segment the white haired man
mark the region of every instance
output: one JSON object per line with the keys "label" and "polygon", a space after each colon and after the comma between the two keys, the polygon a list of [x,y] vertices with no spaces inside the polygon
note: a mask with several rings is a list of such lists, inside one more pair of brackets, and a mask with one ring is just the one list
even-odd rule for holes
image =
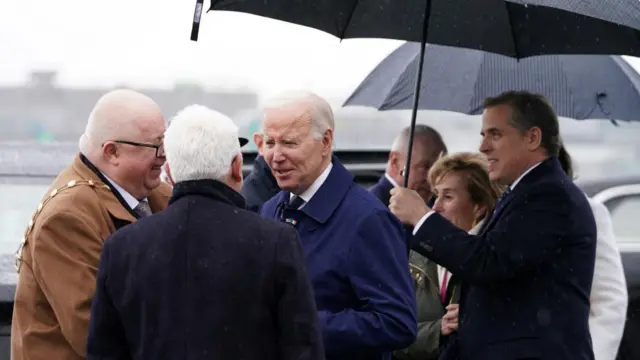
{"label": "white haired man", "polygon": [[245,200],[239,192],[242,185],[242,157],[236,127],[227,116],[199,105],[192,105],[180,112],[169,125],[165,138],[169,179],[175,181],[170,204],[166,210],[119,231],[106,240],[101,258],[88,338],[88,359],[194,359],[325,360],[311,286],[304,268],[304,257],[296,231],[284,224],[267,220],[244,208]]}
{"label": "white haired man", "polygon": [[392,351],[406,347],[414,341],[417,329],[415,296],[409,271],[407,254],[402,225],[374,195],[353,182],[353,177],[332,153],[334,122],[332,109],[326,101],[313,93],[288,93],[265,106],[263,125],[263,154],[282,191],[262,206],[260,212],[263,216],[287,222],[299,232],[306,255],[308,271],[313,287],[328,360],[348,359],[390,360]]}
{"label": "white haired man", "polygon": [[146,96],[130,90],[115,90],[104,95],[97,102],[89,118],[86,130],[80,141],[80,152],[69,167],[62,171],[51,186],[37,210],[25,234],[24,242],[16,255],[19,277],[15,298],[11,338],[11,358],[15,360],[32,359],[63,360],[86,359],[86,341],[91,302],[94,293],[98,263],[104,239],[116,230],[141,218],[165,208],[171,193],[169,186],[160,182],[160,168],[165,162],[162,144],[165,127],[162,113],[156,104]]}
{"label": "white haired man", "polygon": [[[417,124],[415,127],[411,166],[409,174],[408,188],[414,190],[420,194],[424,201],[428,203],[434,199],[427,179],[427,175],[431,167],[438,159],[442,155],[447,155],[447,148],[441,136],[436,130],[429,126],[422,124]],[[376,184],[372,186],[369,190],[387,206],[389,205],[390,193],[391,189],[399,186],[403,183],[404,177],[404,169],[406,165],[407,150],[409,144],[411,127],[405,127],[396,137],[389,153],[387,165],[385,173]]]}

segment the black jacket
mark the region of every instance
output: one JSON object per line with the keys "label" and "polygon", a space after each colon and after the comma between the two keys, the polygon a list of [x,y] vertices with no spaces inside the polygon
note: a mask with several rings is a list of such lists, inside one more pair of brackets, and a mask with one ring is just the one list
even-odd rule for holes
{"label": "black jacket", "polygon": [[242,195],[246,198],[247,208],[252,211],[258,212],[259,208],[268,200],[277,194],[280,190],[276,180],[271,172],[270,168],[262,156],[258,156],[254,161],[253,168],[250,174],[245,178],[242,189]]}
{"label": "black jacket", "polygon": [[170,204],[166,210],[122,228],[105,241],[98,272],[96,293],[93,301],[87,348],[87,359],[179,359],[314,360],[324,360],[322,342],[312,290],[305,271],[304,258],[297,232],[289,225],[265,219],[244,209],[244,199],[229,187],[217,181],[202,180],[176,184]]}

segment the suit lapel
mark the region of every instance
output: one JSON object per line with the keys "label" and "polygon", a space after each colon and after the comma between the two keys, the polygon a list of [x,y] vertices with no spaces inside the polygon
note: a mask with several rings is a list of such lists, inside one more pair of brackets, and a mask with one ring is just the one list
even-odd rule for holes
{"label": "suit lapel", "polygon": [[[428,260],[425,269],[427,278],[428,278],[430,282],[437,284],[439,284],[438,276],[437,271],[437,264],[430,260]],[[439,290],[439,285],[438,288]]]}
{"label": "suit lapel", "polygon": [[118,192],[93,164],[80,153],[73,161],[72,166],[75,172],[83,179],[107,185],[109,188],[101,187],[96,188],[96,192],[98,195],[102,204],[107,210],[112,217],[128,222],[134,222],[136,219],[136,215],[121,197]]}
{"label": "suit lapel", "polygon": [[379,186],[378,190],[380,193],[380,199],[387,207],[389,206],[390,196],[390,192],[394,187],[392,183],[387,179],[385,175],[383,175],[379,180],[377,184]]}
{"label": "suit lapel", "polygon": [[563,170],[557,157],[553,156],[546,159],[536,166],[523,176],[510,193],[503,199],[499,205],[496,205],[496,210],[482,230],[481,233],[482,234],[490,230],[494,224],[503,214],[519,193],[526,193],[528,187],[533,186],[539,181],[547,176],[566,177],[566,175]]}
{"label": "suit lapel", "polygon": [[460,296],[460,282],[458,277],[452,274],[449,280],[445,296],[445,307],[450,304],[458,303]]}
{"label": "suit lapel", "polygon": [[511,191],[501,202],[492,215],[490,219],[486,222],[486,226],[482,226],[481,234],[489,230],[492,226],[500,217],[508,207],[513,200],[515,191]]}

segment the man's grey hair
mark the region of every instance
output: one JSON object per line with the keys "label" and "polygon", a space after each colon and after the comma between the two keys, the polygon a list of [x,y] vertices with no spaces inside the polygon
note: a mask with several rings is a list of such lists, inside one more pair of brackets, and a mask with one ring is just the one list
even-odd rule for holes
{"label": "man's grey hair", "polygon": [[164,144],[168,164],[173,180],[177,182],[195,180],[212,179],[224,182],[234,159],[241,153],[238,137],[238,128],[230,118],[219,112],[200,105],[190,105],[183,109],[171,120],[165,133]]}
{"label": "man's grey hair", "polygon": [[[334,129],[335,125],[333,110],[328,102],[323,98],[312,92],[306,91],[288,91],[268,100],[263,106],[263,123],[266,118],[266,111],[270,109],[284,109],[296,106],[304,106],[306,110],[310,113],[312,129],[311,128],[313,139],[321,139],[328,129]],[[260,132],[263,132],[263,125],[262,123]]]}
{"label": "man's grey hair", "polygon": [[[414,134],[414,144],[419,141],[420,141],[431,146],[435,149],[440,151],[441,155],[447,155],[447,148],[440,134],[433,128],[427,125],[421,124],[416,124]],[[401,131],[395,139],[392,145],[391,151],[399,152],[403,154],[406,154],[408,150],[408,146],[411,133],[411,127],[407,126]]]}

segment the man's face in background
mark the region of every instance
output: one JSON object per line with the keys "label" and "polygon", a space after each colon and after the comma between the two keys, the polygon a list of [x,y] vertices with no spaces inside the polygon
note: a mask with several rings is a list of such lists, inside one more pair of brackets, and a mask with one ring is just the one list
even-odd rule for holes
{"label": "man's face in background", "polygon": [[[418,192],[426,203],[432,198],[432,192],[427,177],[429,171],[434,162],[439,158],[442,149],[438,149],[427,140],[423,139],[414,139],[413,150],[411,158],[411,165],[409,173],[408,188]],[[394,168],[401,169],[396,180],[400,180],[398,186],[403,186],[404,177],[406,173],[405,169],[406,165],[406,151],[396,153],[394,157]]]}

